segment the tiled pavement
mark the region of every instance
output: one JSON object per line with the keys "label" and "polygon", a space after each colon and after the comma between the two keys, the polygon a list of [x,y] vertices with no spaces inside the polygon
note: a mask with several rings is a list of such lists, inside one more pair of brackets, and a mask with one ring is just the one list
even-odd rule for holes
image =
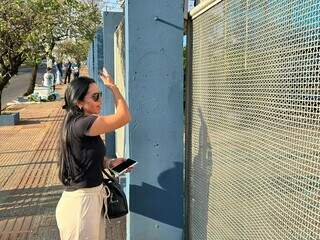
{"label": "tiled pavement", "polygon": [[[64,113],[61,107],[62,103],[59,101],[46,103],[25,105],[16,105],[10,108],[14,111],[19,111],[21,120],[19,125],[0,127],[0,240],[29,239],[50,240],[59,239],[58,230],[56,226],[55,215],[55,208],[63,189],[57,177],[57,143],[59,131],[59,127],[63,119]],[[125,219],[118,219],[109,224],[106,230],[108,240],[112,240],[125,239]],[[62,94],[64,88],[60,86],[58,89]]]}

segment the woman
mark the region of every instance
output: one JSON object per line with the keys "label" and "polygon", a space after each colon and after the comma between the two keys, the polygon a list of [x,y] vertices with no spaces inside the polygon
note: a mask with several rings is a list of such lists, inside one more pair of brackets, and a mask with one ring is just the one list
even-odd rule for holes
{"label": "woman", "polygon": [[123,157],[111,160],[104,158],[105,152],[105,147],[100,135],[114,130],[121,127],[130,122],[131,116],[127,104],[111,77],[104,68],[100,76],[106,87],[113,93],[116,109],[116,114],[105,116],[98,115],[101,109],[102,103],[102,95],[94,80],[86,77],[80,77],[72,81],[65,91],[65,104],[63,107],[67,112],[61,130],[59,156],[59,178],[66,188],[61,197],[56,209],[56,217],[61,239],[76,239],[80,240],[85,239],[96,240],[101,239],[105,239],[104,235],[105,227],[103,208],[103,198],[105,195],[105,191],[102,185],[102,174],[101,169],[107,167],[112,168],[124,161]]}

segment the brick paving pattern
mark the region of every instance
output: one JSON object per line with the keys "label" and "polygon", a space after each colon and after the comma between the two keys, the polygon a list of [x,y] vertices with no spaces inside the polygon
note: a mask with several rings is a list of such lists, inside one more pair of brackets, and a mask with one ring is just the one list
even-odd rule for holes
{"label": "brick paving pattern", "polygon": [[[61,108],[62,102],[60,101],[46,103],[23,105],[16,105],[9,108],[13,111],[19,111],[21,120],[19,124],[15,126],[8,126],[0,127],[0,240],[8,240],[23,239],[36,240],[50,240],[59,239],[58,231],[55,219],[55,208],[63,190],[63,186],[60,183],[57,176],[57,144],[60,125],[64,116],[64,112]],[[106,230],[108,240],[115,240],[126,239],[126,235],[125,218],[113,220],[108,226]],[[63,87],[59,86],[58,91],[63,92]]]}

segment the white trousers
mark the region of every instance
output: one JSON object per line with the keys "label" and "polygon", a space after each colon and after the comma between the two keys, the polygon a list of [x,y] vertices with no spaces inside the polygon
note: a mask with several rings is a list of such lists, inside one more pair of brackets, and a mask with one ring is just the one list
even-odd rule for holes
{"label": "white trousers", "polygon": [[105,222],[102,210],[103,208],[103,200],[105,193],[103,185],[100,185],[92,188],[84,188],[73,191],[64,191],[60,199],[56,208],[56,218],[61,240],[105,240]]}
{"label": "white trousers", "polygon": [[57,85],[61,84],[61,76],[59,71],[56,71],[56,83]]}

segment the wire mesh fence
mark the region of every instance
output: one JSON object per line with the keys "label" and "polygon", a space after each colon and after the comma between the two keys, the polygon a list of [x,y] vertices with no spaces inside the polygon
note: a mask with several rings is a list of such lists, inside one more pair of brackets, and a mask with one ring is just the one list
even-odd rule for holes
{"label": "wire mesh fence", "polygon": [[320,49],[320,1],[276,0],[224,0],[192,19],[192,86],[189,98],[190,110],[187,158],[190,163],[188,175],[190,185],[189,214],[191,239],[320,239],[320,155],[319,106],[320,94],[319,71]]}

